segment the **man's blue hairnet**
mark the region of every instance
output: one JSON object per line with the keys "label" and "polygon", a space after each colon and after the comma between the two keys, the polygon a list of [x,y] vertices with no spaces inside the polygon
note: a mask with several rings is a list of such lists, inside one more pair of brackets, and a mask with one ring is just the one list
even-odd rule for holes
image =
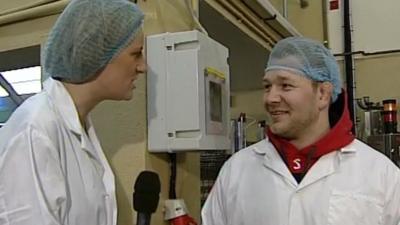
{"label": "man's blue hairnet", "polygon": [[42,55],[42,63],[45,73],[54,78],[71,83],[83,83],[91,79],[128,45],[132,42],[136,35],[141,29],[143,22],[144,14],[135,4],[126,0],[72,0],[67,6],[58,19],[49,35],[48,40]]}
{"label": "man's blue hairnet", "polygon": [[287,70],[304,76],[312,80],[323,82],[327,81],[332,83],[334,88],[332,96],[332,102],[336,101],[337,97],[341,92],[342,85],[340,75],[339,68],[335,58],[330,51],[321,44],[313,40],[302,37],[289,37],[278,42],[272,50],[266,67],[265,72],[272,70]]}

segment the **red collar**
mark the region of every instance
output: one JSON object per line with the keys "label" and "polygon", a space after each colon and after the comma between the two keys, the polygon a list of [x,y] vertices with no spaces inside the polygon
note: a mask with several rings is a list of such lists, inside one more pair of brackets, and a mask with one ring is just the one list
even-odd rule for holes
{"label": "red collar", "polygon": [[351,131],[352,123],[347,106],[347,97],[345,92],[343,89],[343,94],[340,95],[342,103],[341,108],[342,106],[341,116],[338,121],[325,136],[316,142],[302,149],[298,149],[288,141],[285,139],[275,135],[268,128],[267,133],[268,138],[278,151],[289,168],[292,173],[306,173],[311,166],[322,156],[329,153],[337,150],[351,143],[355,138]]}

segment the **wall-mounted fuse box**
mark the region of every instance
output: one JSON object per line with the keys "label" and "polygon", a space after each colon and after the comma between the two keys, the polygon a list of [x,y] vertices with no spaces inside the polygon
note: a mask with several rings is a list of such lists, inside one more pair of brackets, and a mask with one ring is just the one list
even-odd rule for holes
{"label": "wall-mounted fuse box", "polygon": [[229,120],[230,116],[229,103],[230,90],[229,81],[228,49],[209,37],[197,31],[187,31],[189,32],[166,33],[148,36],[146,45],[147,53],[147,78],[148,142],[148,149],[152,152],[170,152],[194,150],[221,150],[230,148],[229,133]]}

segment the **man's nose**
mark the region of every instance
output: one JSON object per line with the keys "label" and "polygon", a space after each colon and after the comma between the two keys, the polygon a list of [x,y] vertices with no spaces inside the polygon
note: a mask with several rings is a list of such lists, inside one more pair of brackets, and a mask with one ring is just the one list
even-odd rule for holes
{"label": "man's nose", "polygon": [[279,90],[277,90],[277,88],[273,86],[271,86],[269,90],[265,92],[264,97],[264,102],[268,104],[270,104],[277,103],[281,101],[281,94]]}

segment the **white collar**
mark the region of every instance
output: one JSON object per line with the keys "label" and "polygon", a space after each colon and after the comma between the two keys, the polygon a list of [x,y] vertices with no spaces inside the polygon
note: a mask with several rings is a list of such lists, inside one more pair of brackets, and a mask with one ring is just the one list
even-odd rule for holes
{"label": "white collar", "polygon": [[48,96],[54,104],[53,105],[55,109],[58,113],[57,114],[64,123],[67,128],[74,133],[79,136],[81,144],[81,148],[87,151],[95,157],[98,158],[96,148],[99,148],[99,145],[97,141],[97,137],[94,130],[90,116],[87,116],[86,121],[87,134],[85,134],[85,131],[80,122],[78,113],[75,105],[69,93],[61,82],[53,79],[50,76],[44,83],[44,88],[43,90]]}
{"label": "white collar", "polygon": [[48,96],[54,104],[53,105],[58,112],[58,114],[64,122],[67,128],[79,135],[82,135],[82,126],[80,122],[78,113],[72,98],[69,93],[61,82],[54,79],[50,77],[44,82],[43,86],[44,86],[43,90]]}
{"label": "white collar", "polygon": [[[268,137],[265,138],[265,139],[251,146],[253,150],[254,151],[258,154],[260,154],[265,155],[269,150],[267,149],[271,148],[275,149],[275,148],[271,142],[270,142]],[[352,142],[346,146],[341,148],[339,151],[341,153],[354,153],[358,150],[357,149],[354,145],[355,141]]]}

